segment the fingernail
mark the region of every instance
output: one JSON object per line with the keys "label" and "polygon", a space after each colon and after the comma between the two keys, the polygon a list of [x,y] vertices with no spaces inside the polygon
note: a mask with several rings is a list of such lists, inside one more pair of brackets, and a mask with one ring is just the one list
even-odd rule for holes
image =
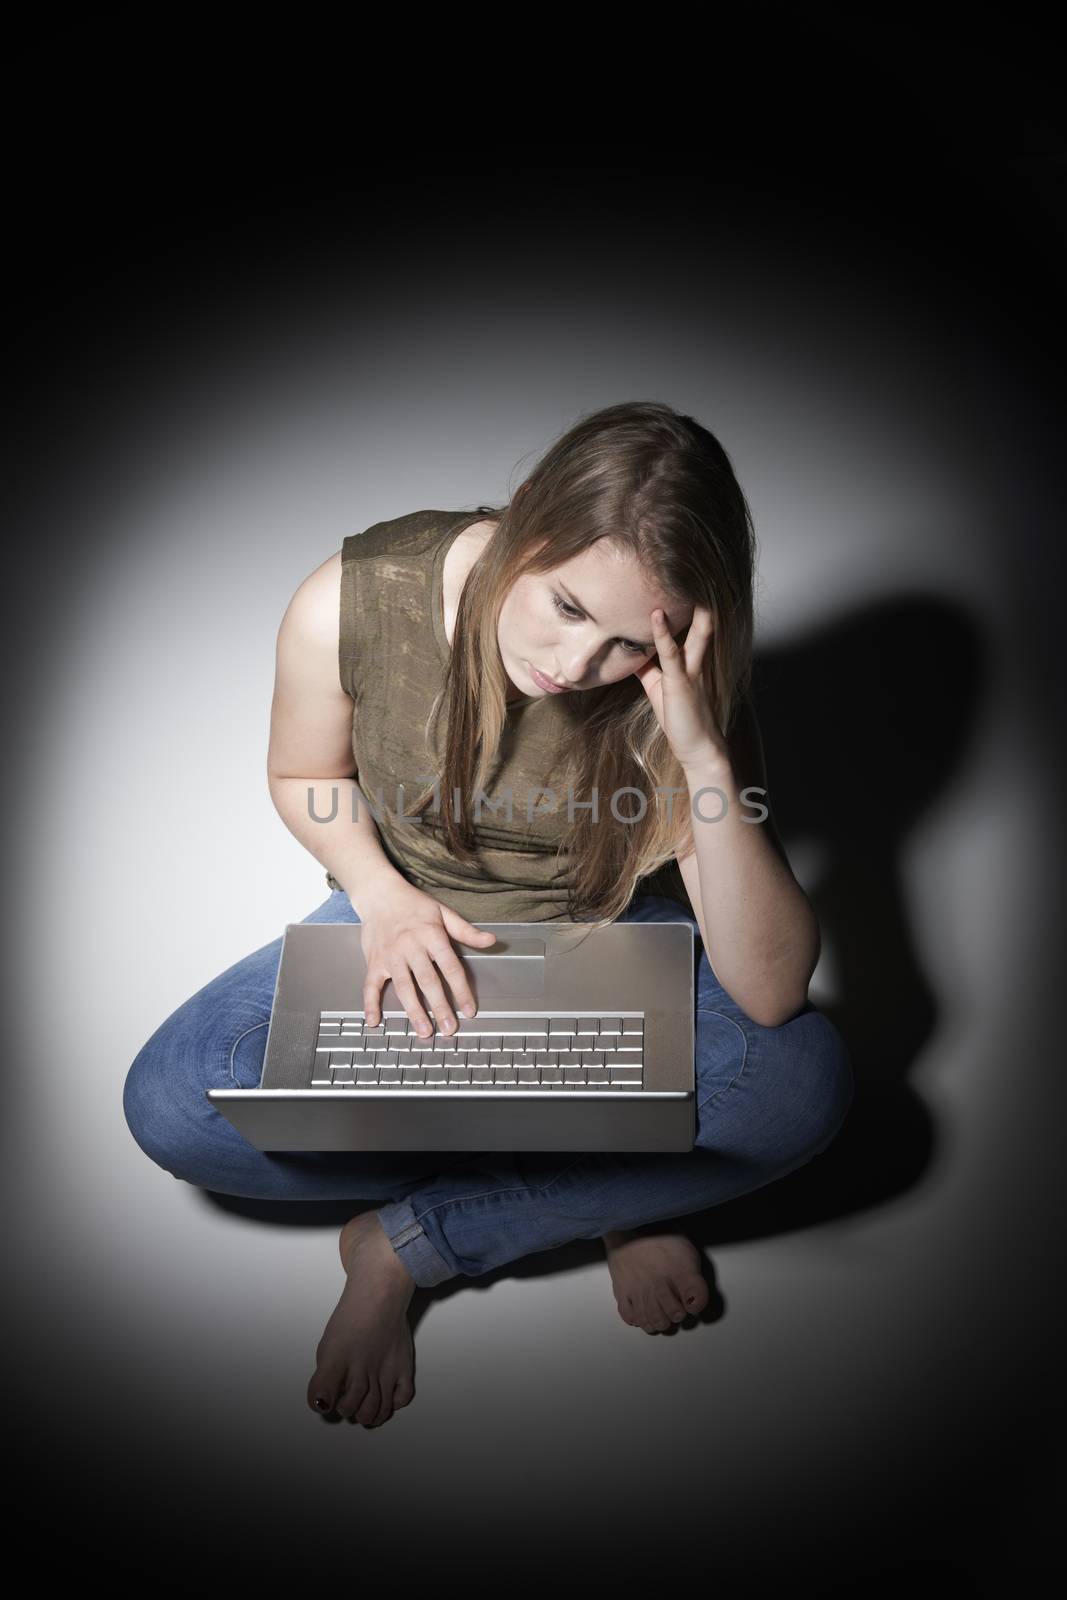
{"label": "fingernail", "polygon": [[465,1006],[462,1011],[463,1016],[470,1018],[475,1015],[475,1008],[470,1006]]}
{"label": "fingernail", "polygon": [[316,1397],[315,1402],[315,1407],[326,1412],[329,1408],[329,1402],[325,1399],[321,1397]]}

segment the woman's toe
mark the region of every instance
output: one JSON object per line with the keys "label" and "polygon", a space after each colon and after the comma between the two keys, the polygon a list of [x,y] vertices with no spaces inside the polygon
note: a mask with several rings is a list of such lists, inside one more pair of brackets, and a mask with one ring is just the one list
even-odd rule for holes
{"label": "woman's toe", "polygon": [[701,1273],[678,1280],[676,1285],[678,1297],[687,1314],[698,1314],[707,1304],[710,1296],[709,1285]]}
{"label": "woman's toe", "polygon": [[667,1287],[658,1293],[658,1307],[660,1318],[666,1327],[670,1327],[676,1319],[680,1320],[684,1314],[677,1298]]}
{"label": "woman's toe", "polygon": [[334,1411],[338,1394],[342,1385],[338,1377],[325,1370],[317,1369],[309,1381],[307,1389],[307,1398],[309,1406],[318,1413],[324,1415]]}
{"label": "woman's toe", "polygon": [[393,1397],[393,1407],[398,1408],[408,1405],[414,1397],[414,1386],[410,1380],[402,1379],[395,1386]]}

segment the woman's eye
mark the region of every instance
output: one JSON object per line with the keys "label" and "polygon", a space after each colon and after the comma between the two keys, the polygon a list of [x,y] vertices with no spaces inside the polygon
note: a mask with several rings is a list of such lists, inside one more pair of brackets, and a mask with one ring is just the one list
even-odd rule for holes
{"label": "woman's eye", "polygon": [[[557,595],[553,592],[553,601],[560,614],[571,619],[579,619],[582,613],[566,603]],[[622,648],[628,653],[643,656],[647,653],[644,647],[630,644],[622,643]]]}

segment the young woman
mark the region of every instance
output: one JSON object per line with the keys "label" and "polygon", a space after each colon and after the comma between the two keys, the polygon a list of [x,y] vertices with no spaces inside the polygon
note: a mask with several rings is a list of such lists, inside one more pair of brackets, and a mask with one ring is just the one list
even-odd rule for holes
{"label": "young woman", "polygon": [[362,1006],[373,1022],[390,978],[415,1029],[450,1034],[475,1003],[455,945],[482,949],[494,941],[475,922],[691,919],[699,938],[695,1030],[697,1144],[690,1153],[260,1153],[205,1098],[210,1086],[259,1084],[282,939],[232,965],[181,1006],[144,1045],[125,1080],[124,1113],[140,1148],[176,1177],[213,1191],[256,1197],[381,1201],[344,1224],[338,1244],[347,1282],[317,1348],[307,1404],[376,1427],[413,1398],[413,1345],[406,1311],[415,1288],[490,1269],[578,1237],[603,1239],[620,1316],[649,1333],[666,1331],[708,1300],[699,1251],[672,1220],[767,1185],[812,1159],[835,1138],[853,1098],[850,1056],[840,1033],[806,998],[821,943],[814,911],[793,875],[767,807],[761,738],[750,696],[755,545],[749,509],[721,444],[697,422],[658,403],[617,404],[583,419],[551,448],[509,505],[459,512],[417,511],[356,534],[299,586],[280,625],[268,764],[270,793],[286,825],[325,868],[330,895],[305,922],[360,922],[367,974]]}

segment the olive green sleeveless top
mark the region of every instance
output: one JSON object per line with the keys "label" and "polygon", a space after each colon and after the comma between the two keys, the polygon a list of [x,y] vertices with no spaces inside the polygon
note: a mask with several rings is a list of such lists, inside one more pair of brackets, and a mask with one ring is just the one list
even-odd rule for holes
{"label": "olive green sleeveless top", "polygon": [[[440,771],[425,738],[427,721],[451,654],[444,626],[443,571],[445,558],[455,539],[489,508],[474,511],[423,510],[373,525],[343,541],[338,660],[341,684],[353,702],[352,743],[359,807],[368,807],[387,857],[404,878],[471,921],[528,922],[567,920],[568,858],[556,854],[568,827],[566,791],[550,777],[565,733],[580,710],[577,696],[528,696],[509,702],[501,743],[485,783],[482,803],[470,798],[477,865],[469,866],[448,852],[440,824],[444,789],[416,819],[402,815]],[[640,881],[639,892],[667,894],[689,910],[689,900],[675,863]],[[342,887],[329,871],[325,877],[331,890]]]}

